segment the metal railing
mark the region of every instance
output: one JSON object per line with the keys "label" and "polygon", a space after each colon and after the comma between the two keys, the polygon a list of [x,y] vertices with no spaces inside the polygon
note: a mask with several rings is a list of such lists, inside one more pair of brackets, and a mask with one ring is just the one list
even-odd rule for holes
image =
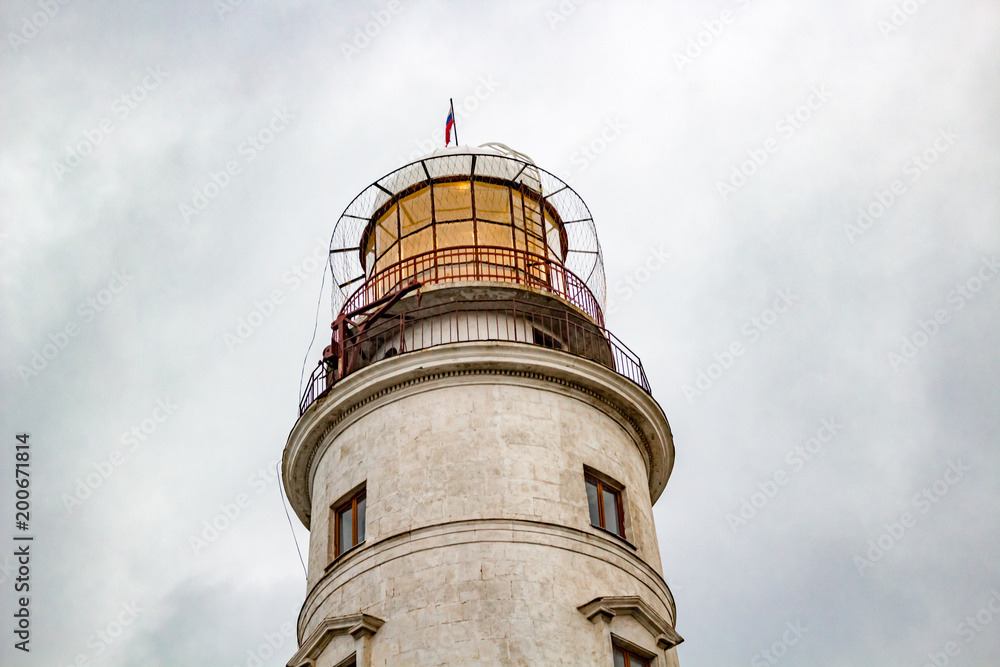
{"label": "metal railing", "polygon": [[558,296],[579,308],[594,320],[598,325],[603,326],[603,314],[598,302],[584,281],[557,261],[519,249],[487,246],[463,246],[433,250],[413,256],[383,269],[372,276],[347,299],[342,309],[342,313],[354,313],[413,279],[424,285],[446,282],[465,281],[479,281],[518,284],[542,290]]}
{"label": "metal railing", "polygon": [[640,359],[611,332],[566,309],[547,308],[513,300],[505,301],[462,301],[410,310],[388,316],[351,330],[341,345],[339,363],[321,362],[311,375],[300,399],[300,415],[341,379],[378,361],[398,355],[451,343],[497,341],[536,345],[583,357],[601,364],[633,382],[645,391],[652,393]]}

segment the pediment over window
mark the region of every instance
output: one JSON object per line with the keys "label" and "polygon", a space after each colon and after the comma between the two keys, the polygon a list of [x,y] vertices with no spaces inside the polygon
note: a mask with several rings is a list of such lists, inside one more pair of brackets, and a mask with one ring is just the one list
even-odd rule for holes
{"label": "pediment over window", "polygon": [[298,651],[287,663],[287,667],[314,667],[316,660],[333,639],[342,635],[349,635],[356,640],[367,640],[378,631],[384,623],[382,619],[362,613],[338,617],[328,618],[307,637],[303,641]]}
{"label": "pediment over window", "polygon": [[667,650],[680,644],[684,640],[666,620],[657,613],[655,609],[638,596],[608,596],[597,598],[577,608],[589,620],[593,622],[600,620],[610,621],[612,617],[627,615],[634,617],[656,640],[657,646],[663,650]]}

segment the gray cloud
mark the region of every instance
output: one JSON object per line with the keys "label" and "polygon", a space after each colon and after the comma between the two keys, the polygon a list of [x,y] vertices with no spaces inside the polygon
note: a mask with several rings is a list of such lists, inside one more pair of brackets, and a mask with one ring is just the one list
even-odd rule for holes
{"label": "gray cloud", "polygon": [[[992,624],[970,637],[959,628],[1000,586],[996,507],[1000,276],[974,283],[983,261],[1000,254],[1000,129],[997,124],[1000,14],[989,0],[943,3],[587,2],[552,25],[559,3],[408,2],[350,61],[343,53],[383,3],[245,2],[223,14],[207,0],[175,3],[67,3],[15,51],[8,37],[39,11],[37,2],[8,2],[0,12],[5,32],[0,163],[4,439],[31,432],[36,546],[33,646],[27,657],[2,644],[2,664],[68,664],[132,600],[145,608],[95,665],[246,664],[247,652],[294,613],[305,592],[299,564],[271,470],[294,421],[301,364],[315,321],[322,273],[289,279],[353,197],[443,126],[449,97],[472,100],[483,76],[500,84],[460,121],[462,143],[507,142],[552,171],[567,171],[597,220],[615,309],[608,324],[639,356],[676,435],[677,467],[655,511],[664,569],[677,597],[683,665],[748,665],[798,621],[809,629],[779,662],[787,664],[920,664],[955,640],[964,664],[989,664],[1000,649]],[[727,518],[779,470],[789,478],[734,535]],[[798,470],[786,457],[832,415],[844,428]],[[190,543],[241,492],[253,502],[202,551]],[[923,514],[914,499],[958,459],[971,469]],[[277,289],[283,299],[244,342],[232,348],[224,338]],[[856,562],[907,511],[916,522],[861,574]],[[252,160],[240,145],[266,127],[278,108],[294,118]],[[735,341],[746,349],[692,401],[684,393]],[[64,501],[117,450],[124,459],[71,511]],[[676,57],[725,10],[734,18],[680,69]],[[0,464],[0,520],[11,526],[12,462],[5,453]],[[628,126],[585,162],[580,152],[615,117]],[[799,299],[764,330],[756,326],[781,289]],[[96,133],[102,138],[61,180],[54,166]],[[178,409],[148,434],[141,426],[168,397]],[[156,66],[168,74],[138,102],[133,92]],[[830,99],[782,128],[822,85]],[[204,193],[230,161],[240,168],[211,199]],[[881,26],[902,5],[920,7],[892,32]],[[719,188],[753,156],[742,184],[724,197]],[[636,272],[660,246],[671,255],[655,272]],[[203,210],[186,222],[179,205],[194,203],[196,188],[207,198]],[[917,332],[942,309],[948,317],[920,346]],[[959,135],[947,149],[922,159],[946,128]],[[133,278],[104,305],[115,270]],[[848,238],[861,208],[874,218],[863,234]],[[8,633],[13,594],[5,581],[0,604]],[[264,665],[282,665],[295,649],[286,642]],[[319,308],[319,339],[327,332],[328,297]],[[133,448],[125,436],[136,426],[147,437]],[[906,337],[916,351],[894,368]],[[905,188],[877,212],[895,180]]]}

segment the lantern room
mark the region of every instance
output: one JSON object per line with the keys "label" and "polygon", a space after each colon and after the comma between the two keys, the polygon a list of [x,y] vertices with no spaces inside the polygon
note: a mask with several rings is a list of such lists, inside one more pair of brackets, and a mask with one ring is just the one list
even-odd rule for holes
{"label": "lantern room", "polygon": [[594,361],[628,378],[648,392],[649,386],[639,359],[604,326],[603,307],[605,284],[602,256],[592,217],[583,200],[565,181],[537,166],[530,158],[500,143],[471,148],[464,145],[441,149],[387,174],[363,190],[344,211],[334,228],[330,256],[335,282],[331,341],[300,398],[300,413],[339,381],[378,362],[398,355],[450,344],[489,341],[521,343],[549,348]]}
{"label": "lantern room", "polygon": [[599,324],[603,324],[604,273],[600,249],[589,211],[578,195],[561,179],[539,168],[528,158],[498,143],[474,148],[459,146],[437,151],[378,180],[356,198],[337,222],[331,255],[344,312],[354,312],[416,281],[426,289],[442,283],[468,282],[513,284],[563,297]]}

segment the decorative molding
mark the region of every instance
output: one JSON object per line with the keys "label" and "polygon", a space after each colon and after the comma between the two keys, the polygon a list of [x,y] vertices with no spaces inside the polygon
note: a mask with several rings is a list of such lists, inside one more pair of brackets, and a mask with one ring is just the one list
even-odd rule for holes
{"label": "decorative molding", "polygon": [[[320,442],[344,420],[357,410],[375,400],[407,387],[431,381],[454,377],[486,375],[516,377],[538,380],[561,385],[589,396],[613,410],[621,419],[631,426],[638,441],[644,451],[647,460],[652,461],[653,455],[649,442],[633,418],[627,414],[617,405],[603,396],[580,384],[550,375],[536,372],[501,369],[460,369],[428,374],[386,387],[353,404],[344,410],[325,427],[316,442]],[[306,465],[311,469],[319,450],[318,446],[311,452]]]}
{"label": "decorative molding", "polygon": [[595,623],[599,621],[609,623],[614,616],[623,615],[633,616],[648,632],[655,637],[657,646],[662,650],[667,650],[674,647],[683,642],[683,638],[651,606],[638,596],[608,596],[596,598],[577,608],[587,619]]}
{"label": "decorative molding", "polygon": [[671,619],[676,618],[676,608],[672,593],[662,576],[638,554],[628,549],[610,533],[555,524],[519,519],[470,519],[430,525],[395,534],[348,552],[320,578],[308,593],[299,613],[297,624],[300,640],[304,643],[303,633],[317,614],[338,613],[325,605],[346,582],[355,580],[386,562],[405,558],[435,549],[452,548],[468,544],[503,541],[507,543],[566,550],[614,567],[640,584],[649,595],[664,605]]}
{"label": "decorative molding", "polygon": [[325,619],[301,644],[299,649],[287,663],[287,667],[314,667],[317,659],[323,651],[335,637],[343,635],[350,635],[355,641],[368,639],[377,632],[384,623],[382,619],[362,613]]}
{"label": "decorative molding", "polygon": [[646,463],[651,498],[655,503],[669,478],[673,463],[673,447],[669,424],[655,399],[629,380],[595,362],[556,351],[517,344],[460,342],[398,356],[357,372],[336,385],[332,391],[312,404],[293,427],[285,450],[282,475],[290,503],[306,527],[310,525],[311,477],[315,462],[332,439],[355,420],[393,394],[406,395],[407,391],[427,391],[422,385],[442,381],[467,382],[478,377],[521,378],[543,384],[556,385],[608,414],[629,433]]}

